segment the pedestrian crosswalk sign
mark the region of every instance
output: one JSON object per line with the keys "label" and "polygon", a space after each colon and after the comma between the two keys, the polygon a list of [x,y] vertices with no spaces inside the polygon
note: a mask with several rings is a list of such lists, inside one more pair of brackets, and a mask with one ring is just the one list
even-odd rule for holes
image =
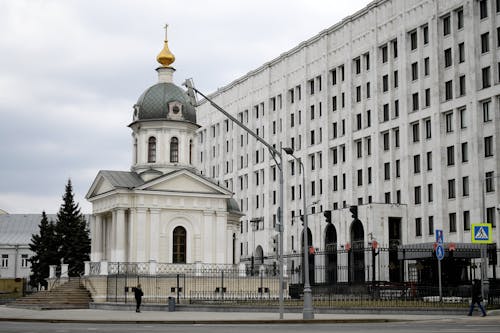
{"label": "pedestrian crosswalk sign", "polygon": [[472,243],[478,243],[487,244],[492,243],[492,225],[489,223],[476,223],[478,224],[473,224],[471,225],[472,229],[471,235],[472,239]]}

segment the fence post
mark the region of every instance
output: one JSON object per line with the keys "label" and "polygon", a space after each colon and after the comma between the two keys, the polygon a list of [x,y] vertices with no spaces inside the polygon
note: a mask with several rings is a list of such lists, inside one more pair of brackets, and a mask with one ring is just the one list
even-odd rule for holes
{"label": "fence post", "polygon": [[84,276],[89,276],[90,272],[90,261],[84,261]]}
{"label": "fence post", "polygon": [[176,284],[177,300],[177,304],[179,304],[180,292],[180,278],[179,274],[177,274],[176,279]]}
{"label": "fence post", "polygon": [[222,269],[221,274],[221,291],[222,299],[224,299],[224,272]]}

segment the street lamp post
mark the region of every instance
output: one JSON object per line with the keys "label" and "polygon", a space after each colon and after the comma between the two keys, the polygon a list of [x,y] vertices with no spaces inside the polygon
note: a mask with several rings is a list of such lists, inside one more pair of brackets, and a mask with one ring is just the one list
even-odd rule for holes
{"label": "street lamp post", "polygon": [[308,242],[309,244],[308,235],[308,219],[306,209],[307,209],[306,198],[306,193],[305,170],[304,165],[301,160],[296,157],[293,153],[293,148],[282,148],[285,153],[293,157],[299,164],[302,170],[302,185],[303,205],[304,227],[303,236],[303,240],[304,282],[304,288],[303,292],[304,296],[303,313],[303,319],[306,320],[314,319],[314,314],[312,300],[312,294],[309,277],[309,265]]}

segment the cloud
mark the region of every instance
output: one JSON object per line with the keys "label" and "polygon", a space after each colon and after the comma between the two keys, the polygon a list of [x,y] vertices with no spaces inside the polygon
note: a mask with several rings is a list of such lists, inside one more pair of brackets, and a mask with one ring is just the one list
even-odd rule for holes
{"label": "cloud", "polygon": [[0,208],[12,212],[54,212],[58,209],[67,179],[72,178],[76,196],[85,212],[90,212],[90,206],[83,198],[99,169],[129,170],[131,160],[130,130],[126,127],[132,119],[132,106],[143,91],[156,82],[155,57],[162,47],[163,25],[169,22],[169,45],[177,59],[174,65],[177,69],[174,80],[179,84],[191,76],[201,91],[209,93],[267,62],[365,6],[369,1],[358,0],[346,2],[322,0],[245,0],[237,1],[215,0],[168,1],[116,0],[107,1],[89,0],[4,0],[0,6],[0,49],[2,53],[0,84]]}

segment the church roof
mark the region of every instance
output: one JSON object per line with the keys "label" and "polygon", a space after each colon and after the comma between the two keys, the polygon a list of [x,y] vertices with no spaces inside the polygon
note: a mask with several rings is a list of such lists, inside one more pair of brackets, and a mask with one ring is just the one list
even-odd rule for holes
{"label": "church roof", "polygon": [[195,109],[191,104],[187,95],[180,87],[170,82],[160,82],[148,88],[139,98],[135,106],[137,112],[137,116],[136,120],[162,120],[171,119],[170,112],[168,105],[171,102],[179,102],[182,106],[181,111],[184,120],[196,124],[196,113]]}
{"label": "church roof", "polygon": [[113,186],[117,188],[133,188],[144,184],[143,179],[135,172],[121,171],[101,170],[100,172],[111,184]]}
{"label": "church roof", "polygon": [[[42,214],[0,214],[0,245],[26,245],[30,243],[32,235],[39,233],[39,225],[42,218]],[[55,222],[56,218],[56,214],[47,214],[47,219]]]}

